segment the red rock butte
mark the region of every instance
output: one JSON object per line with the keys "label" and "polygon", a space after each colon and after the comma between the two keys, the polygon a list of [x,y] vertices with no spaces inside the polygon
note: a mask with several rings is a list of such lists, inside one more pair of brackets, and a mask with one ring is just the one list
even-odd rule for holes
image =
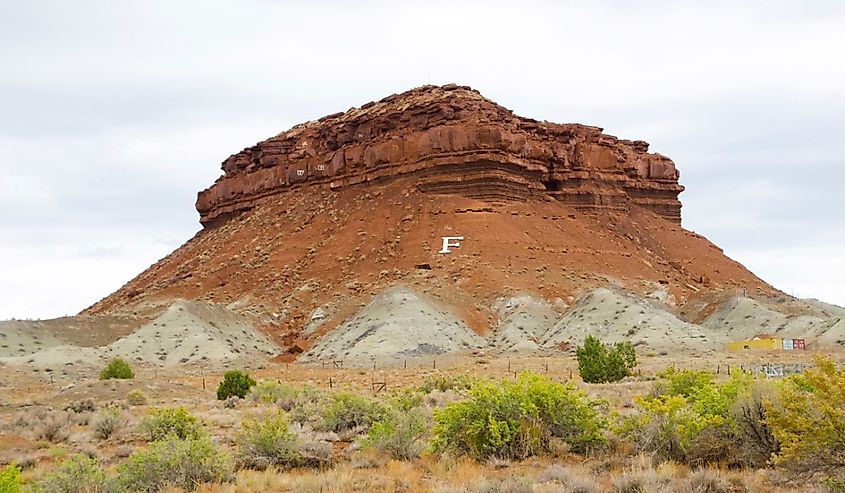
{"label": "red rock butte", "polygon": [[335,190],[364,183],[383,183],[402,176],[413,177],[421,193],[452,194],[494,202],[524,201],[543,193],[580,210],[603,209],[628,210],[632,203],[679,224],[681,217],[679,174],[670,158],[648,151],[648,142],[624,140],[602,133],[601,128],[577,124],[559,124],[519,117],[469,87],[452,84],[443,86],[425,86],[297,126],[229,157],[221,164],[224,174],[214,185],[198,194],[197,207],[203,225],[213,224],[253,207],[257,201],[280,193],[302,193],[299,189],[318,187]]}
{"label": "red rock butte", "polygon": [[[479,334],[495,331],[501,322],[494,301],[524,292],[557,306],[570,306],[595,289],[610,288],[657,300],[683,319],[698,322],[728,297],[745,291],[759,297],[782,295],[700,235],[681,228],[679,174],[670,158],[648,152],[645,141],[617,139],[592,126],[543,122],[520,117],[466,86],[426,86],[300,125],[223,160],[223,175],[197,198],[202,228],[192,239],[83,313],[91,315],[155,314],[178,298],[222,304],[246,317],[284,346],[306,349],[323,334],[327,335],[383,293],[398,286],[433,300]],[[444,255],[441,251],[443,237],[463,237],[459,247]]]}

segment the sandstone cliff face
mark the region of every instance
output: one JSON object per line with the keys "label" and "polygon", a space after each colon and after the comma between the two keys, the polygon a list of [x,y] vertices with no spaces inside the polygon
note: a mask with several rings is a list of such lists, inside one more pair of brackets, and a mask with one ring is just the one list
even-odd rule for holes
{"label": "sandstone cliff face", "polygon": [[582,210],[606,209],[624,211],[633,203],[674,222],[680,222],[679,175],[672,161],[663,155],[648,153],[647,142],[623,140],[602,133],[600,128],[582,125],[541,122],[514,115],[511,111],[488,100],[467,86],[425,86],[298,126],[229,157],[222,164],[224,175],[212,186],[198,194],[197,207],[204,225],[212,224],[254,207],[261,200],[292,189],[314,187],[336,190],[366,182],[383,183],[401,176],[413,177],[419,192],[460,195],[489,202],[522,201],[544,194]]}

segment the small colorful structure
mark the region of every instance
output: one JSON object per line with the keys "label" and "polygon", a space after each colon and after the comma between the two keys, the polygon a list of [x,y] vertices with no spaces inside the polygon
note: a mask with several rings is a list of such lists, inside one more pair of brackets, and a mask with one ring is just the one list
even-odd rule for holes
{"label": "small colorful structure", "polygon": [[730,352],[739,352],[748,350],[753,351],[801,350],[806,350],[805,339],[794,339],[778,338],[768,334],[757,334],[752,339],[728,342],[725,349]]}

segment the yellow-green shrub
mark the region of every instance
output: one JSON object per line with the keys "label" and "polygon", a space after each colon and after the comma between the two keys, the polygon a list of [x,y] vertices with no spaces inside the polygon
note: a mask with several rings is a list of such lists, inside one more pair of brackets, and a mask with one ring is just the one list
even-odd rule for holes
{"label": "yellow-green shrub", "polygon": [[450,450],[480,459],[491,457],[520,458],[551,451],[556,440],[565,443],[572,451],[582,452],[603,441],[605,422],[598,412],[599,401],[590,400],[572,384],[560,384],[538,374],[524,372],[514,381],[482,381],[474,383],[469,392],[468,400],[449,404],[444,409],[435,411],[434,449],[438,451]]}
{"label": "yellow-green shrub", "polygon": [[260,419],[250,418],[243,422],[241,430],[235,439],[238,446],[237,460],[241,467],[262,470],[271,465],[282,469],[294,468],[299,462],[301,458],[296,446],[296,436],[288,430],[288,419],[280,411]]}
{"label": "yellow-green shrub", "polygon": [[418,458],[425,447],[424,438],[430,428],[429,424],[430,418],[426,411],[418,407],[406,409],[394,409],[379,421],[374,423],[366,436],[361,442],[362,448],[372,450],[396,460],[408,460]]}
{"label": "yellow-green shrub", "polygon": [[806,371],[803,375],[785,380],[780,387],[776,398],[765,402],[767,418],[774,435],[780,443],[781,449],[775,460],[776,464],[785,467],[798,474],[806,475],[821,474],[827,476],[827,482],[831,489],[845,488],[845,370],[838,370],[831,360],[819,357],[815,361],[817,367]]}
{"label": "yellow-green shrub", "polygon": [[619,430],[622,435],[634,440],[640,450],[656,453],[659,458],[698,464],[721,462],[732,464],[737,462],[736,440],[739,434],[731,411],[741,395],[746,395],[752,380],[750,376],[737,374],[723,384],[714,384],[712,376],[706,372],[670,369],[659,374],[659,378],[651,395],[634,399],[639,411],[635,414],[624,418]]}
{"label": "yellow-green shrub", "polygon": [[153,442],[147,450],[135,452],[122,464],[118,467],[118,477],[116,481],[116,491],[132,491],[157,492],[167,488],[181,488],[188,491],[193,491],[202,483],[219,483],[227,481],[231,478],[231,467],[228,457],[216,449],[208,437],[182,439],[174,435],[168,435],[165,439]]}
{"label": "yellow-green shrub", "polygon": [[295,398],[298,393],[296,389],[292,387],[273,380],[264,380],[255,385],[252,389],[251,395],[254,400],[260,401],[266,403],[276,403],[281,400],[291,400]]}
{"label": "yellow-green shrub", "polygon": [[341,432],[358,429],[365,431],[375,422],[383,418],[387,412],[387,408],[378,402],[349,392],[343,392],[332,396],[330,401],[323,409],[320,427],[324,431]]}
{"label": "yellow-green shrub", "polygon": [[154,408],[149,411],[148,415],[144,417],[139,425],[139,431],[147,436],[148,441],[159,440],[171,435],[181,439],[197,439],[204,435],[202,428],[202,424],[199,419],[189,413],[186,408],[181,406],[174,408]]}
{"label": "yellow-green shrub", "polygon": [[68,493],[82,493],[106,491],[107,477],[95,459],[79,455],[75,455],[63,461],[58,467],[37,483],[35,492],[51,493],[55,492]]}
{"label": "yellow-green shrub", "polygon": [[20,469],[13,463],[0,470],[0,493],[19,493],[21,490]]}

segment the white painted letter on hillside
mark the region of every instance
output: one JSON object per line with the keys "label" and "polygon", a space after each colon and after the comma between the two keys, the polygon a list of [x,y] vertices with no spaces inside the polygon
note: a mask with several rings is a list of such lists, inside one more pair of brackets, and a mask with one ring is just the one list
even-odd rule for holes
{"label": "white painted letter on hillside", "polygon": [[459,242],[464,240],[464,237],[460,236],[460,237],[454,236],[456,237],[442,237],[442,249],[437,253],[446,254],[451,253],[450,247],[452,248],[456,248],[460,246]]}

